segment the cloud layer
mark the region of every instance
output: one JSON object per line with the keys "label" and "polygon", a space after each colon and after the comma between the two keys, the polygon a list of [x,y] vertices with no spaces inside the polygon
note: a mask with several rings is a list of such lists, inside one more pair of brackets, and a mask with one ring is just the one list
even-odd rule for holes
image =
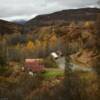
{"label": "cloud layer", "polygon": [[6,19],[7,20],[18,19],[22,18],[20,19],[26,18],[24,19],[29,19],[36,15],[42,14],[49,13],[64,9],[78,8],[83,7],[99,7],[99,3],[96,3],[100,0],[0,0],[0,18]]}

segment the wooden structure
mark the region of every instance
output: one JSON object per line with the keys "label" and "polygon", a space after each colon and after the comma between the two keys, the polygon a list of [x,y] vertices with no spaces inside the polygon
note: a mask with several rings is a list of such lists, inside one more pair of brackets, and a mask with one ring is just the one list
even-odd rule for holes
{"label": "wooden structure", "polygon": [[36,73],[41,72],[45,71],[44,70],[44,68],[43,59],[25,59],[25,65],[24,69],[27,71]]}

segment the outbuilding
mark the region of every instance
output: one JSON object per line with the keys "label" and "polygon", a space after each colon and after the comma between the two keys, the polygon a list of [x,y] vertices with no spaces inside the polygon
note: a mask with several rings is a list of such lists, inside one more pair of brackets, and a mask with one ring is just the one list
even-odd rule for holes
{"label": "outbuilding", "polygon": [[44,70],[44,68],[43,59],[25,59],[25,64],[24,69],[29,72],[37,73],[45,71]]}

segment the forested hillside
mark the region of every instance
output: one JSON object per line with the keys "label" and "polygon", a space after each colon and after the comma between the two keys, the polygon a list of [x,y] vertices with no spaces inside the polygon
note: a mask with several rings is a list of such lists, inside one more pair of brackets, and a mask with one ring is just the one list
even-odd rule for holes
{"label": "forested hillside", "polygon": [[[0,48],[1,46],[0,53],[0,82],[1,80],[0,87],[0,96],[4,96],[10,98],[10,100],[13,100],[13,97],[15,97],[15,100],[66,100],[67,97],[68,99],[69,100],[99,100],[100,92],[99,88],[100,84],[99,80],[100,76],[100,9],[98,8],[81,8],[83,9],[65,10],[61,11],[50,14],[40,15],[30,20],[24,24],[23,25],[11,22],[0,20]],[[24,66],[26,58],[33,59],[43,59],[44,61],[44,65],[47,71],[45,75],[45,73],[41,74],[37,74],[32,77],[27,74],[27,72],[28,71],[24,72],[20,69]],[[54,60],[49,56],[52,52],[56,52],[60,51],[65,58],[66,64],[66,66],[64,70],[64,74],[57,69],[58,67]],[[88,68],[93,69],[89,72],[79,71],[71,71],[70,67],[71,67],[74,66],[76,67],[79,66],[84,69],[84,68]],[[54,69],[58,70],[56,72],[52,72],[56,70]],[[11,93],[9,93],[9,90],[11,90]]]}

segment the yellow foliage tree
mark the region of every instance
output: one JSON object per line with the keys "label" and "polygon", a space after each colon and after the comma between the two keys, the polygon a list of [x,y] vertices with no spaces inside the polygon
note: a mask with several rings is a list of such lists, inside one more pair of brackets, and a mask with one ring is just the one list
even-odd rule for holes
{"label": "yellow foliage tree", "polygon": [[26,44],[27,49],[34,49],[35,48],[35,44],[31,41],[28,41],[27,46]]}
{"label": "yellow foliage tree", "polygon": [[93,26],[94,26],[92,21],[87,21],[84,23],[84,27],[87,28],[93,28]]}
{"label": "yellow foliage tree", "polygon": [[57,42],[57,37],[54,33],[50,39],[50,44],[51,46],[55,46]]}

